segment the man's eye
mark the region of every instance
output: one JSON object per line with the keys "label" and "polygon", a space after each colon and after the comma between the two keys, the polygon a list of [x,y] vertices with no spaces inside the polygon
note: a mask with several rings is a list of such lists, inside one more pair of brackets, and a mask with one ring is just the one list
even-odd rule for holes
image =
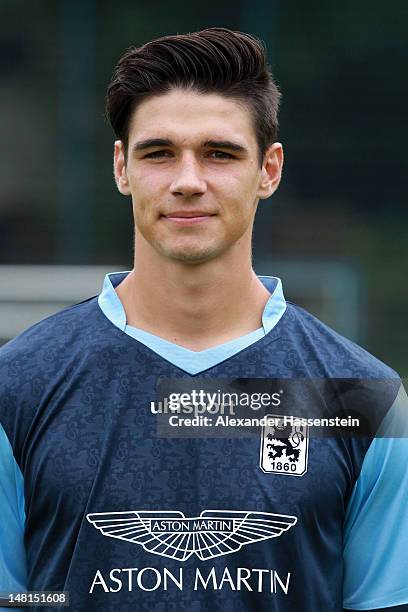
{"label": "man's eye", "polygon": [[159,151],[155,151],[147,154],[143,157],[148,158],[160,158],[165,156],[169,154],[169,152],[168,151],[160,150]]}
{"label": "man's eye", "polygon": [[213,151],[209,154],[212,156],[214,156],[215,159],[232,159],[233,157],[234,156],[230,154],[222,151]]}

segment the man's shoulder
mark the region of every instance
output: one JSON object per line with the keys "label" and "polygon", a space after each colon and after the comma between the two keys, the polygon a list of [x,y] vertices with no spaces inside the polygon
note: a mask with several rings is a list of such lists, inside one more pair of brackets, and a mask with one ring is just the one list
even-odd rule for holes
{"label": "man's shoulder", "polygon": [[76,342],[80,342],[87,335],[89,340],[89,332],[94,320],[98,315],[97,297],[93,296],[83,301],[65,308],[49,316],[30,326],[0,348],[0,368],[2,363],[15,359],[24,360],[24,356],[31,356],[35,354],[49,357],[54,351],[68,345],[73,346]]}
{"label": "man's shoulder", "polygon": [[288,327],[292,329],[295,341],[310,360],[314,360],[324,364],[327,374],[333,377],[368,378],[399,378],[398,374],[393,369],[360,345],[341,334],[303,308],[288,301],[287,315]]}
{"label": "man's shoulder", "polygon": [[104,317],[99,308],[95,296],[63,309],[31,326],[0,348],[0,421],[14,449],[20,457],[26,436],[36,416],[40,414],[50,398],[63,390],[65,385],[74,374],[80,363],[89,356],[98,355],[95,345],[98,335],[102,336],[105,329],[101,323]]}

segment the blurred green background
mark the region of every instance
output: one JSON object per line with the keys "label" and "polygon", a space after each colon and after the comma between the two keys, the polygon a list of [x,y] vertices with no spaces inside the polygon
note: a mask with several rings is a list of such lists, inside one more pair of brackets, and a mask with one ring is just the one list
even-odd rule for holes
{"label": "blurred green background", "polygon": [[[306,2],[230,0],[194,4],[175,0],[99,2],[95,0],[29,2],[5,0],[0,5],[1,144],[0,185],[0,264],[109,265],[106,271],[131,268],[133,231],[130,201],[117,193],[112,176],[113,135],[103,116],[105,90],[116,62],[124,49],[162,35],[192,31],[212,26],[222,26],[254,33],[266,43],[273,73],[283,93],[279,139],[284,145],[286,159],[282,186],[272,199],[261,202],[255,227],[254,266],[258,272],[279,275],[281,267],[288,277],[289,296],[333,324],[324,308],[324,292],[314,300],[303,291],[301,282],[291,282],[291,269],[306,282],[312,268],[318,276],[323,269],[342,296],[343,316],[351,320],[340,329],[406,376],[408,372],[407,331],[408,214],[406,204],[407,93],[406,46],[408,4],[404,2],[310,0]],[[338,270],[345,270],[358,290],[351,300]]]}

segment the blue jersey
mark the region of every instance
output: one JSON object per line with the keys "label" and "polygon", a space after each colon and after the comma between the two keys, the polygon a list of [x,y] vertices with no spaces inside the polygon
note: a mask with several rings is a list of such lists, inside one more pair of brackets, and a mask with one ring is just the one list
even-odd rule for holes
{"label": "blue jersey", "polygon": [[[71,307],[35,325],[0,349],[0,440],[2,524],[0,528],[0,590],[16,589],[68,591],[74,611],[204,611],[340,612],[344,608],[356,610],[403,609],[408,600],[408,481],[407,474],[408,444],[401,432],[407,421],[407,397],[396,374],[364,350],[340,336],[299,307],[285,302],[275,281],[262,330],[198,355],[138,330],[127,329],[121,306],[112,286],[101,295]],[[304,424],[282,426],[279,406],[273,404],[268,412],[277,419],[264,424],[256,436],[211,436],[203,428],[201,434],[172,436],[159,433],[156,410],[158,384],[164,381],[181,381],[185,388],[197,388],[195,381],[251,380],[357,380],[358,407],[376,424],[376,431],[363,436],[312,436]],[[114,286],[124,278],[124,273],[112,276]],[[374,394],[370,382],[381,381],[381,385]]]}

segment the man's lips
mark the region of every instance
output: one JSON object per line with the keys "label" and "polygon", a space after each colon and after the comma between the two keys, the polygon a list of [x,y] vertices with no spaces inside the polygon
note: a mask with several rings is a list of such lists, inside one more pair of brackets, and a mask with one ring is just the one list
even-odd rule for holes
{"label": "man's lips", "polygon": [[191,225],[199,223],[206,221],[216,215],[205,211],[196,211],[198,210],[190,211],[183,210],[181,211],[175,211],[171,213],[165,215],[161,215],[161,218],[173,223],[180,225]]}

